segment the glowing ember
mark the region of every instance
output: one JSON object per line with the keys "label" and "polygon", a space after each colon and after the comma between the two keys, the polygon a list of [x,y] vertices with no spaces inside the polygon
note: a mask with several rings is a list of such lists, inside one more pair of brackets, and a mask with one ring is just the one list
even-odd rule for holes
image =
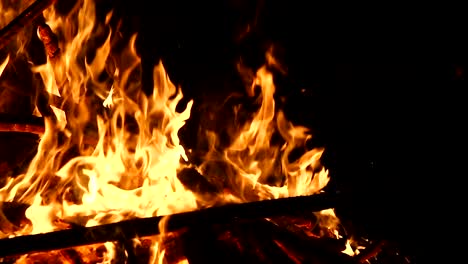
{"label": "glowing ember", "polygon": [[[253,97],[257,88],[261,91],[256,99],[260,106],[249,121],[237,129],[231,145],[221,150],[216,135],[207,134],[212,147],[204,158],[205,162],[199,166],[191,165],[177,134],[189,118],[193,102],[189,102],[181,113],[175,110],[183,96],[182,91],[171,82],[162,64],[156,66],[153,73],[154,89],[149,97],[141,89],[141,63],[135,49],[136,35],[132,37],[126,48],[117,52],[113,48],[119,34],[109,23],[113,13],[108,14],[103,24],[96,20],[94,1],[82,0],[65,16],[59,15],[52,7],[44,12],[47,23],[60,38],[60,56],[48,60],[46,64],[32,66],[32,71],[40,75],[46,91],[61,98],[61,106],[53,108],[53,115],[45,117],[45,132],[40,140],[37,153],[24,173],[8,179],[0,191],[0,202],[14,202],[28,205],[25,215],[31,222],[2,236],[7,237],[48,232],[65,228],[70,225],[93,226],[136,217],[148,217],[196,210],[200,207],[229,202],[245,202],[319,193],[328,183],[328,171],[319,163],[323,149],[307,149],[306,144],[311,137],[307,128],[293,125],[275,105],[273,76],[266,65],[258,70],[249,92]],[[209,200],[200,201],[196,194],[185,187],[178,178],[178,172],[187,167],[196,169],[203,175],[214,179],[220,173],[227,179],[226,188],[230,190]],[[163,261],[165,248],[156,238],[151,243],[153,255],[150,259],[154,263]],[[331,219],[335,221],[322,221],[324,228],[334,229],[338,221],[332,210],[323,213],[325,219]],[[104,262],[112,259],[114,250],[112,243],[106,243]],[[107,38],[96,48],[95,34],[106,32]],[[213,162],[224,164],[227,169],[222,171],[209,169]],[[291,152],[298,149],[303,151],[299,158],[290,161]],[[8,56],[0,65],[0,74],[11,60]],[[272,138],[276,133],[283,140],[273,144]]]}

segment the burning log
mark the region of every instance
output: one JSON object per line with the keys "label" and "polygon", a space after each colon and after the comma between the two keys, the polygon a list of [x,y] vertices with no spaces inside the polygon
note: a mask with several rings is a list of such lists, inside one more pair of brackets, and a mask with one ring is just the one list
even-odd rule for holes
{"label": "burning log", "polygon": [[44,125],[43,118],[38,117],[34,116],[29,117],[10,115],[4,114],[0,114],[0,132],[14,132],[29,133],[38,135],[42,135],[45,130]]}
{"label": "burning log", "polygon": [[[28,117],[8,115],[4,114],[0,114],[0,132],[25,133],[36,135],[40,137],[44,134],[45,130],[44,119],[43,117],[32,116]],[[88,136],[84,138],[83,143],[89,145],[95,145],[99,139],[93,136]]]}
{"label": "burning log", "polygon": [[2,121],[0,116],[0,132],[12,132],[29,133],[33,134],[40,135],[44,134],[45,130],[44,125],[42,124],[29,123],[25,123],[9,121]]}
{"label": "burning log", "polygon": [[276,245],[272,238],[272,233],[268,233],[267,228],[261,228],[268,222],[259,220],[253,221],[240,221],[227,225],[220,225],[208,226],[201,228],[191,229],[181,236],[181,240],[184,254],[190,263],[246,263],[295,263],[288,255]]}
{"label": "burning log", "polygon": [[8,123],[0,123],[0,132],[14,132],[29,133],[38,135],[42,135],[43,134],[45,130],[44,126],[32,124],[9,123]]}
{"label": "burning log", "polygon": [[167,217],[166,232],[170,232],[180,230],[184,228],[196,227],[201,225],[230,223],[235,220],[244,219],[253,219],[297,213],[305,210],[312,211],[318,211],[336,207],[338,195],[322,193],[317,195],[285,198],[241,204],[232,204],[204,209],[197,211],[180,213],[167,216],[161,216],[146,218],[138,218],[104,225],[89,227],[75,228],[57,231],[41,234],[20,236],[7,239],[0,240],[0,257],[25,254],[33,252],[47,251],[100,243],[111,241],[124,241],[134,238],[158,235],[160,232],[158,225],[161,221]]}
{"label": "burning log", "polygon": [[381,251],[383,246],[387,243],[385,240],[383,240],[376,243],[375,243],[369,247],[356,257],[358,258],[359,263],[367,263],[371,258],[376,256]]}
{"label": "burning log", "polygon": [[3,49],[15,35],[19,33],[26,25],[33,23],[35,19],[39,17],[45,9],[52,5],[56,0],[37,0],[33,3],[14,19],[10,23],[0,30],[0,49]]}
{"label": "burning log", "polygon": [[[354,258],[342,252],[341,247],[336,247],[331,244],[345,244],[338,239],[326,238],[315,238],[305,239],[293,234],[283,227],[279,226],[264,218],[257,219],[242,219],[221,225],[211,225],[210,223],[190,229],[176,236],[177,252],[165,251],[172,258],[182,255],[191,263],[195,264],[200,263],[267,263],[271,264],[278,263],[284,264],[313,263],[327,264],[348,263],[357,263]],[[168,263],[179,263],[176,261]]]}

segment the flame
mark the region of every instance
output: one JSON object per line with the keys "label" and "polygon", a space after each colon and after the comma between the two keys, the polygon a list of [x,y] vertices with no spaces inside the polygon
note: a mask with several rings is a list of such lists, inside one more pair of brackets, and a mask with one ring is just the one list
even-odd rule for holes
{"label": "flame", "polygon": [[[25,214],[31,223],[9,235],[17,235],[43,233],[63,228],[63,223],[91,226],[115,222],[134,217],[148,217],[196,210],[200,205],[199,197],[185,187],[177,177],[179,171],[193,165],[206,177],[219,177],[220,170],[210,170],[213,160],[230,168],[223,171],[229,193],[215,197],[218,202],[245,202],[319,193],[329,182],[328,170],[319,162],[324,149],[308,149],[307,144],[312,138],[308,128],[292,124],[275,104],[275,88],[273,75],[269,69],[274,61],[268,53],[269,63],[257,71],[248,92],[259,106],[248,121],[238,126],[229,146],[223,149],[219,145],[219,138],[214,134],[206,135],[211,141],[211,148],[205,157],[205,163],[197,166],[190,163],[178,136],[179,131],[190,117],[193,101],[189,101],[183,111],[175,111],[183,96],[182,91],[172,83],[161,62],[153,68],[154,88],[149,96],[141,90],[141,64],[135,45],[137,35],[133,35],[124,51],[115,52],[113,48],[120,33],[110,25],[111,11],[103,22],[96,19],[94,1],[82,0],[67,15],[61,15],[52,7],[43,12],[47,23],[61,39],[61,55],[42,64],[32,67],[33,72],[40,75],[47,93],[60,97],[62,104],[53,108],[52,115],[44,116],[45,132],[39,143],[37,153],[24,173],[7,179],[0,191],[0,201],[29,204]],[[153,263],[162,262],[165,249],[156,241],[153,246]],[[105,32],[104,43],[98,43],[94,34]],[[111,243],[106,246],[110,260],[114,251]],[[302,152],[298,158],[291,158],[293,151],[298,149]],[[8,57],[0,66],[0,74],[8,63]]]}
{"label": "flame", "polygon": [[[196,209],[195,197],[177,180],[177,172],[181,167],[181,160],[187,159],[177,133],[189,117],[193,102],[188,103],[185,110],[179,113],[175,109],[183,95],[170,81],[161,63],[154,68],[155,89],[150,97],[139,90],[141,83],[133,78],[140,70],[140,60],[136,54],[135,47],[136,35],[131,38],[128,48],[118,56],[111,54],[112,30],[108,29],[108,36],[105,41],[96,51],[93,60],[85,56],[86,46],[82,44],[90,42],[96,23],[93,1],[83,1],[66,17],[60,17],[51,9],[44,13],[52,29],[64,39],[60,57],[32,69],[42,77],[47,92],[63,98],[62,108],[55,108],[52,116],[45,116],[45,132],[40,141],[36,155],[25,173],[9,180],[1,190],[2,201],[13,201],[30,205],[25,214],[31,222],[31,230],[19,230],[31,234],[48,232],[59,229],[58,221],[63,220],[86,226],[90,226],[119,221],[131,217],[146,217]],[[103,99],[110,84],[112,95],[106,102],[112,101],[109,108],[99,114],[94,102]],[[112,74],[111,83],[98,80],[111,62],[117,68]],[[95,136],[93,144],[87,143],[87,137]]]}
{"label": "flame", "polygon": [[4,70],[8,64],[10,56],[7,56],[0,66],[0,76],[2,75]]}
{"label": "flame", "polygon": [[[112,84],[114,93],[118,98],[110,110],[102,115],[95,115],[92,103],[95,99],[86,94],[91,87],[99,92],[104,85],[96,79],[105,69],[106,64],[110,59],[110,33],[106,41],[96,52],[95,59],[88,63],[86,56],[82,62],[74,58],[79,58],[83,50],[82,44],[89,40],[93,31],[93,23],[85,23],[85,17],[93,21],[94,8],[90,1],[85,1],[78,11],[78,33],[65,32],[65,26],[55,28],[63,31],[65,38],[70,38],[62,49],[63,53],[59,59],[34,68],[42,76],[48,92],[56,94],[63,98],[64,105],[68,107],[65,121],[62,114],[57,114],[52,118],[46,117],[46,133],[41,140],[37,154],[26,173],[21,176],[21,182],[7,187],[8,193],[6,200],[17,199],[21,202],[33,205],[26,212],[37,216],[36,210],[43,211],[42,207],[49,208],[48,218],[52,219],[66,219],[78,215],[95,216],[94,220],[79,224],[91,225],[121,220],[121,215],[143,217],[195,209],[194,196],[185,190],[176,177],[181,158],[186,158],[184,149],[180,144],[177,134],[190,115],[191,101],[182,113],[176,112],[176,106],[182,97],[181,91],[170,82],[162,65],[157,65],[154,70],[155,90],[152,96],[148,97],[141,92],[134,92],[141,83],[130,80],[130,76],[136,72],[140,61],[136,54],[134,46],[136,37],[132,38],[126,57],[121,59],[130,63],[119,68],[122,73],[116,72]],[[95,146],[84,145],[85,129],[92,121],[96,122],[97,136]],[[33,229],[33,233],[46,232],[43,224],[37,224],[33,223],[33,227],[41,226],[41,229]],[[78,152],[74,157],[67,159],[65,153]]]}

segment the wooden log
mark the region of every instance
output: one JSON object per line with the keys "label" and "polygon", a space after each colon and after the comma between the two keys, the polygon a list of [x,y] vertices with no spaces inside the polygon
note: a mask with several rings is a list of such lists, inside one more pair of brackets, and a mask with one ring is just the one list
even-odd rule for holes
{"label": "wooden log", "polygon": [[[5,133],[9,132],[14,133],[20,133],[36,135],[40,137],[44,134],[45,130],[44,119],[43,117],[30,116],[30,117],[19,116],[4,114],[0,113],[0,133]],[[85,136],[82,143],[87,145],[94,146],[98,143],[98,136],[89,135],[91,136]]]}
{"label": "wooden log", "polygon": [[165,231],[170,232],[179,230],[183,228],[189,228],[210,223],[217,224],[228,223],[237,219],[251,219],[276,216],[303,211],[318,211],[331,208],[334,208],[339,198],[336,194],[321,193],[316,195],[285,198],[240,204],[230,204],[189,212],[175,214],[168,216],[161,216],[146,218],[138,218],[114,223],[91,227],[75,228],[40,234],[21,236],[0,240],[0,257],[25,254],[35,252],[46,251],[107,242],[110,241],[122,241],[134,238],[141,237],[158,235],[160,232],[158,225],[164,217],[168,217],[168,220]]}
{"label": "wooden log", "polygon": [[374,243],[369,246],[358,255],[356,257],[359,263],[368,263],[371,258],[375,257],[379,254],[382,249],[382,247],[388,242],[384,240],[382,240]]}
{"label": "wooden log", "polygon": [[0,132],[14,132],[29,133],[38,135],[42,135],[45,131],[43,118],[32,116],[29,117],[12,115],[8,114],[0,114]]}
{"label": "wooden log", "polygon": [[267,228],[262,228],[265,222],[263,219],[253,219],[255,220],[237,221],[229,224],[219,225],[208,225],[190,229],[179,237],[183,248],[183,254],[191,264],[215,263],[226,263],[230,264],[239,263],[266,263],[273,264],[277,263],[288,264],[295,264],[273,241],[272,235]]}
{"label": "wooden log", "polygon": [[289,228],[279,226],[272,222],[265,221],[264,225],[257,227],[266,229],[265,233],[270,233],[273,241],[277,243],[285,252],[289,252],[294,256],[298,256],[302,261],[299,263],[356,263],[356,261],[350,256],[342,252],[345,248],[346,240],[329,237],[306,237],[298,235],[297,233],[291,232]]}
{"label": "wooden log", "polygon": [[38,135],[42,135],[45,131],[45,130],[44,126],[32,124],[9,123],[8,123],[0,123],[0,132],[12,132],[29,133]]}
{"label": "wooden log", "polygon": [[11,40],[15,36],[26,26],[33,23],[35,19],[39,17],[45,9],[51,6],[56,0],[37,0],[29,6],[19,15],[8,24],[0,30],[0,49],[3,49]]}
{"label": "wooden log", "polygon": [[191,264],[214,263],[248,263],[291,264],[306,263],[329,264],[356,264],[357,262],[354,258],[342,252],[341,248],[332,244],[342,243],[335,239],[333,243],[329,237],[305,239],[299,237],[287,230],[274,224],[263,218],[257,219],[253,219],[233,221],[228,224],[216,225],[204,225],[189,229],[177,237],[178,244],[182,244],[182,251],[178,254],[186,257]]}

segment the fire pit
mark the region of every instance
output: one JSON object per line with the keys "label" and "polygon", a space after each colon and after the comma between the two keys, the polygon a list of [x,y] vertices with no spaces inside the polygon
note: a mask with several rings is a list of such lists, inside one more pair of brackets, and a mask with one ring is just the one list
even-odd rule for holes
{"label": "fire pit", "polygon": [[[277,84],[288,72],[279,60],[274,46],[265,49],[260,60],[263,64],[252,67],[245,62],[238,64],[239,77],[233,86],[243,87],[225,96],[219,96],[212,106],[196,107],[197,101],[184,96],[184,88],[173,84],[163,61],[153,61],[154,55],[127,23],[122,12],[107,3],[89,0],[69,1],[23,1],[15,6],[2,2],[0,45],[1,50],[0,79],[9,100],[4,99],[0,130],[7,141],[20,139],[26,145],[12,152],[16,158],[0,163],[0,261],[7,263],[356,263],[364,263],[384,259],[381,263],[409,260],[399,256],[397,245],[382,240],[374,241],[352,233],[335,213],[335,207],[344,204],[342,194],[329,186],[330,174],[322,159],[324,148],[309,127],[292,122],[282,108],[285,100],[277,91]],[[198,128],[186,127],[192,116],[198,119]],[[15,108],[18,98],[25,104],[25,108]]]}

